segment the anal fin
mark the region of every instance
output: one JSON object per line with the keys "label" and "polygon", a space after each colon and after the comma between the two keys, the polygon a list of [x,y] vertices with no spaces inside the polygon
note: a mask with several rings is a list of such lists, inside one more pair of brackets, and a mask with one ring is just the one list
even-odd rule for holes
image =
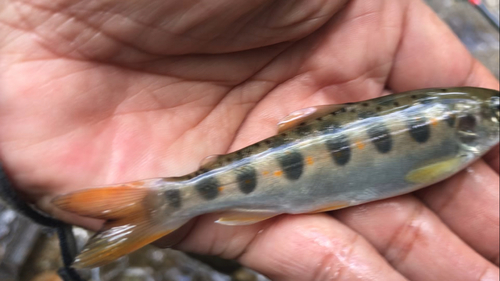
{"label": "anal fin", "polygon": [[111,221],[105,224],[103,230],[97,233],[89,240],[80,254],[76,258],[73,267],[78,268],[89,268],[103,266],[119,258],[143,247],[172,232],[183,223],[179,223],[174,226],[167,226],[155,224],[146,218],[142,217],[138,217],[131,219],[123,219],[115,221]]}
{"label": "anal fin", "polygon": [[232,226],[235,225],[248,225],[260,222],[281,214],[276,212],[266,211],[236,210],[234,211],[229,211],[222,213],[218,220],[215,221],[216,223],[224,225],[228,225]]}
{"label": "anal fin", "polygon": [[335,202],[330,205],[320,208],[309,213],[319,213],[332,211],[340,209],[347,207],[351,205],[351,203],[347,202]]}

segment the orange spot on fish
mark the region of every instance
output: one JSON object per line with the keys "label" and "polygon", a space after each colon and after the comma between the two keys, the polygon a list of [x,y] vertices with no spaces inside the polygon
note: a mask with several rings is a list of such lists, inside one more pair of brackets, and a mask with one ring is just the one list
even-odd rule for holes
{"label": "orange spot on fish", "polygon": [[430,124],[433,126],[437,126],[439,121],[439,120],[435,118],[431,118],[430,120]]}
{"label": "orange spot on fish", "polygon": [[365,144],[363,142],[359,141],[355,143],[356,147],[361,150],[365,148]]}
{"label": "orange spot on fish", "polygon": [[307,157],[306,158],[306,162],[309,166],[310,165],[314,164],[314,160],[313,157],[309,157],[311,156]]}
{"label": "orange spot on fish", "polygon": [[269,173],[269,171],[264,171],[261,173],[265,176],[267,176]]}
{"label": "orange spot on fish", "polygon": [[283,172],[281,171],[275,171],[274,174],[276,176],[282,176]]}
{"label": "orange spot on fish", "polygon": [[223,186],[221,186],[218,188],[219,192],[221,192],[226,188]]}

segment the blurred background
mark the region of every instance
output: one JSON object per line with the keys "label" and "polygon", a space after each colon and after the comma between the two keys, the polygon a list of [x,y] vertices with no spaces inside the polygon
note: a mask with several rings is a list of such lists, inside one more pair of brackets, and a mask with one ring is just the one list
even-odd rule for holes
{"label": "blurred background", "polygon": [[[164,281],[227,281],[231,280],[250,281],[269,280],[255,272],[241,267],[235,262],[204,256],[190,256],[177,251],[166,249],[159,249],[148,246],[103,268],[81,272],[86,280],[103,281],[129,280]],[[62,265],[57,237],[53,231],[49,229],[42,228],[4,206],[0,200],[0,281],[20,280],[53,281],[61,280],[56,273],[57,269]],[[488,11],[481,11],[465,0],[425,0],[450,27],[467,47],[471,53],[485,65],[498,79],[499,75],[499,31],[484,14],[491,13],[498,22],[499,12],[499,0],[482,0]],[[88,238],[88,233],[81,229],[75,228],[74,232],[79,246],[83,245]]]}

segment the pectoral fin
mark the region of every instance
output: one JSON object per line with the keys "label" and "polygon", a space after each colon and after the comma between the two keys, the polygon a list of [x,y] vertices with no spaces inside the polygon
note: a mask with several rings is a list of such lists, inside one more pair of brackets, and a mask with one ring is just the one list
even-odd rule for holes
{"label": "pectoral fin", "polygon": [[282,119],[278,124],[278,134],[284,131],[294,127],[302,123],[307,121],[316,119],[320,117],[328,114],[328,113],[336,111],[344,107],[345,105],[340,104],[338,105],[326,105],[310,107],[298,110],[293,112],[287,116]]}
{"label": "pectoral fin", "polygon": [[420,184],[431,184],[437,182],[446,178],[450,176],[460,170],[463,166],[465,162],[464,157],[456,157],[431,164],[415,169],[411,171],[406,175],[406,179],[408,182]]}

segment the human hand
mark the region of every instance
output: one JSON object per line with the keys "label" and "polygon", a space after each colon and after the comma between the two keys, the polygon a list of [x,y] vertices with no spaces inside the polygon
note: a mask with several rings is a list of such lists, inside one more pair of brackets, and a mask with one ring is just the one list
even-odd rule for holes
{"label": "human hand", "polygon": [[[344,1],[149,1],[148,5],[131,1],[11,1],[0,4],[0,157],[16,185],[46,211],[74,223],[76,218],[59,212],[41,198],[90,186],[148,178],[181,175],[195,170],[203,157],[235,150],[274,134],[279,119],[297,109],[315,105],[351,102],[375,97],[385,93],[428,87],[474,86],[499,89],[498,82],[467,51],[430,9],[418,0],[390,1],[349,1],[343,9]],[[325,214],[283,216],[250,226],[230,227],[213,224],[214,216],[204,215],[157,244],[174,245],[179,249],[232,258],[276,280],[348,280],[357,279],[390,280],[498,280],[499,272],[499,164],[497,147],[494,152],[451,179],[416,193]],[[81,219],[76,223],[96,229],[98,222]]]}

